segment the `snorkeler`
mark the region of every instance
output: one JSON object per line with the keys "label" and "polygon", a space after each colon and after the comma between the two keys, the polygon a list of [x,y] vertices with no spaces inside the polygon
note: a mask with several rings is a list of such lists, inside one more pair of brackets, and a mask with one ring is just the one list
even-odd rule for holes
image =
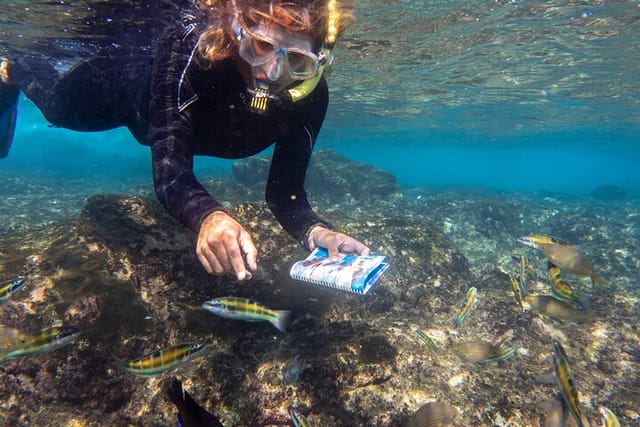
{"label": "snorkeler", "polygon": [[154,185],[157,196],[171,214],[198,235],[196,252],[204,268],[211,274],[234,272],[239,280],[247,279],[256,268],[257,250],[250,235],[197,180],[193,172],[193,155],[205,155],[231,159],[252,156],[275,143],[266,190],[267,204],[282,227],[305,248],[326,247],[333,258],[340,252],[365,255],[370,251],[363,243],[337,231],[311,209],[304,188],[304,179],[315,142],[322,125],[328,104],[328,90],[323,74],[332,65],[335,41],[353,21],[353,5],[347,0],[262,1],[258,0],[194,0],[174,14],[172,22],[148,54],[143,48],[137,53],[116,54],[113,50],[85,59],[61,75],[51,62],[37,55],[26,55],[0,60],[0,153],[6,155],[12,140],[19,89],[31,99],[53,125],[79,131],[97,131],[126,126],[140,143],[151,147]]}

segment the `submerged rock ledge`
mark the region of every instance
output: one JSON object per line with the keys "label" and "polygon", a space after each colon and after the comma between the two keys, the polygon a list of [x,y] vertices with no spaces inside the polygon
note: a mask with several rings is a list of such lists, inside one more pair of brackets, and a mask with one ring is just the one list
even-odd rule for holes
{"label": "submerged rock ledge", "polygon": [[[317,426],[399,426],[423,404],[436,399],[458,410],[457,426],[507,425],[539,426],[545,407],[557,394],[555,387],[540,381],[551,369],[551,339],[559,337],[569,353],[587,418],[596,421],[598,404],[614,409],[624,426],[638,419],[639,362],[637,260],[640,231],[637,201],[627,197],[613,209],[592,198],[583,200],[471,192],[464,190],[432,191],[425,189],[401,191],[390,176],[384,185],[384,173],[374,172],[376,186],[352,191],[346,201],[336,194],[341,183],[328,182],[331,175],[318,174],[325,188],[337,190],[309,195],[332,222],[390,258],[392,266],[372,294],[362,297],[300,284],[287,277],[291,263],[307,255],[284,233],[259,197],[260,180],[247,184],[225,180],[206,181],[209,188],[226,188],[227,210],[249,229],[260,251],[259,270],[252,280],[240,284],[229,276],[217,277],[206,274],[194,254],[195,235],[174,221],[156,201],[141,195],[95,195],[87,198],[76,218],[46,223],[20,223],[0,244],[2,277],[10,278],[26,269],[29,286],[0,308],[1,325],[33,332],[60,322],[79,326],[84,334],[71,345],[52,353],[2,362],[0,420],[3,425],[127,425],[161,426],[175,424],[175,408],[164,399],[160,385],[167,375],[176,375],[198,402],[217,415],[225,426],[289,425],[288,406],[296,406]],[[592,295],[593,316],[583,322],[564,323],[519,310],[512,297],[508,273],[516,273],[510,255],[526,254],[538,269],[540,288],[544,279],[543,260],[514,242],[523,233],[532,231],[563,236],[588,244],[588,252],[610,284],[607,288],[591,289],[587,282],[577,282],[577,288]],[[212,350],[186,366],[154,379],[139,379],[116,368],[116,360],[130,360],[150,351],[184,341],[206,342]],[[229,295],[252,298],[272,308],[292,310],[287,333],[282,335],[266,322],[248,323],[215,317],[199,307],[206,300]],[[511,360],[480,367],[461,361],[450,348],[457,342],[495,339],[511,330],[519,350]],[[469,286],[477,286],[482,303],[458,330],[451,326]],[[296,383],[283,380],[282,370],[296,355],[303,369]],[[428,333],[440,350],[434,354],[413,335],[417,327]],[[327,153],[338,177],[343,169],[359,170],[353,163]],[[51,194],[34,192],[21,197],[26,207]],[[366,167],[348,179],[366,183],[372,169]],[[250,203],[238,202],[249,194]]]}

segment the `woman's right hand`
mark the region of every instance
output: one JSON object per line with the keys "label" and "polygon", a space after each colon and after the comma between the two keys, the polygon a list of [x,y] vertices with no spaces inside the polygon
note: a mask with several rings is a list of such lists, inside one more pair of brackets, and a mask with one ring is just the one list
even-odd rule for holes
{"label": "woman's right hand", "polygon": [[252,275],[246,267],[253,271],[257,270],[257,250],[248,232],[233,218],[223,211],[214,211],[205,218],[199,230],[196,252],[201,263],[209,274],[221,275],[228,272],[235,272],[239,280],[251,279]]}

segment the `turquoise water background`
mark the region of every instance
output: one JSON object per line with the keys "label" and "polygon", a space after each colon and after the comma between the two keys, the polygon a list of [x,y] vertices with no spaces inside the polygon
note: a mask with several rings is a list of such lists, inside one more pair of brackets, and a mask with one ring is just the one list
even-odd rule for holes
{"label": "turquoise water background", "polygon": [[[640,194],[640,141],[640,4],[636,1],[427,1],[418,0],[392,1],[365,0],[357,2],[357,21],[341,39],[336,49],[336,64],[329,78],[332,102],[316,147],[334,149],[353,160],[367,162],[393,173],[403,186],[465,186],[508,191],[548,191],[582,195],[601,185],[616,185],[633,194]],[[33,105],[22,99],[17,132],[10,158],[0,162],[0,170],[20,174],[78,178],[98,176],[151,181],[149,149],[138,145],[125,129],[96,133],[77,133],[49,128]],[[50,43],[48,52],[92,53],[91,32],[118,23],[109,13],[108,4],[87,2],[30,2],[28,7],[12,1],[0,4],[0,55]],[[196,174],[230,174],[230,162],[217,159],[197,159]],[[80,43],[72,32],[84,33]],[[118,5],[137,4],[122,0]],[[138,25],[132,19],[126,25]]]}
{"label": "turquoise water background", "polygon": [[[602,185],[614,184],[633,194],[640,194],[640,146],[637,132],[608,132],[589,126],[572,131],[494,136],[489,128],[484,135],[477,128],[473,134],[466,134],[464,129],[453,128],[448,132],[434,132],[414,126],[387,132],[369,131],[362,127],[339,127],[329,116],[317,142],[317,149],[331,148],[356,161],[369,163],[392,173],[401,185],[406,187],[425,186],[468,186],[491,190],[523,192],[549,191],[583,195]],[[13,147],[9,158],[0,163],[0,167],[20,175],[77,179],[114,177],[140,182],[151,181],[150,154],[148,148],[138,144],[124,128],[99,133],[80,133],[49,127],[33,104],[24,98],[20,105],[19,121]],[[230,174],[231,160],[201,158],[196,159],[196,173],[203,176]],[[385,120],[393,130],[398,123],[390,119],[380,118],[377,125],[384,127]]]}

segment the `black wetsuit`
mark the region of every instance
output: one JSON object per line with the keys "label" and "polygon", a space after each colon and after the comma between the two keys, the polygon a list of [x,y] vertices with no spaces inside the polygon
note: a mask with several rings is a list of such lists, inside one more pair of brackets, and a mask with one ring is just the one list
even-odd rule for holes
{"label": "black wetsuit", "polygon": [[11,78],[38,107],[52,124],[74,130],[91,131],[127,126],[138,141],[151,147],[155,190],[158,197],[171,214],[192,230],[198,231],[203,220],[208,214],[223,207],[199,183],[193,173],[193,155],[205,155],[233,159],[254,155],[275,143],[266,192],[268,206],[285,230],[304,245],[303,237],[308,228],[315,223],[327,224],[314,213],[309,204],[303,186],[306,172],[316,137],[324,119],[328,101],[328,90],[324,78],[310,96],[292,105],[278,106],[268,115],[260,115],[249,111],[247,107],[246,85],[233,58],[224,60],[210,68],[200,67],[193,50],[204,26],[193,14],[186,14],[175,27],[164,34],[150,53],[95,56],[80,63],[62,75],[47,62],[33,57],[18,57],[11,67]]}

